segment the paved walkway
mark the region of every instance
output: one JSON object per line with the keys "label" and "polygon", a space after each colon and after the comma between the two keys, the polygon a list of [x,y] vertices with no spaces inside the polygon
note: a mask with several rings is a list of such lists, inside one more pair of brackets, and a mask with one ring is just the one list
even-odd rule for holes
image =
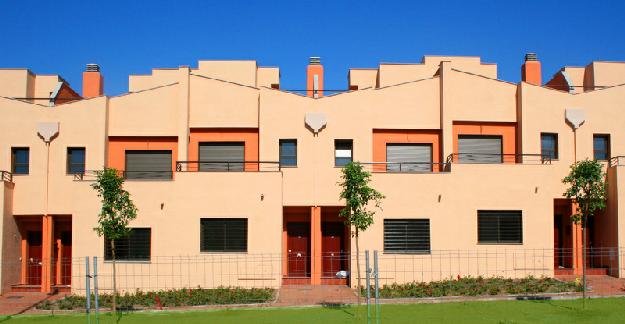
{"label": "paved walkway", "polygon": [[292,306],[315,305],[330,305],[353,304],[358,302],[357,298],[353,290],[347,286],[331,285],[310,286],[300,285],[295,285],[291,286],[284,286],[280,288],[277,302],[271,306]]}
{"label": "paved walkway", "polygon": [[[606,275],[593,275],[591,276],[587,276],[587,287],[590,295],[602,296],[621,295],[625,295],[625,279],[621,278],[617,278]],[[568,281],[575,281],[577,277],[570,275],[568,276],[557,276],[556,278],[561,280]]]}
{"label": "paved walkway", "polygon": [[10,292],[0,296],[0,315],[14,315],[26,313],[36,312],[35,307],[38,304],[46,300],[52,300],[62,298],[66,295],[64,294],[49,295],[45,293],[35,292]]}

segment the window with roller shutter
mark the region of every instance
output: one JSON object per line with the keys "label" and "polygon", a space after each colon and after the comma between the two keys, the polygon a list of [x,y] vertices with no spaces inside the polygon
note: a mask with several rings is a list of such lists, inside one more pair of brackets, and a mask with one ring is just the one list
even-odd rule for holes
{"label": "window with roller shutter", "polygon": [[432,171],[432,144],[393,143],[388,143],[386,147],[386,152],[387,172],[428,172]]}
{"label": "window with roller shutter", "polygon": [[461,163],[503,163],[502,144],[502,136],[484,135],[458,135],[458,161]]}
{"label": "window with roller shutter", "polygon": [[429,219],[384,219],[384,253],[430,253],[430,223]]}
{"label": "window with roller shutter", "polygon": [[172,150],[125,150],[125,177],[128,179],[139,179],[162,180],[172,179]]}
{"label": "window with roller shutter", "polygon": [[199,171],[244,171],[244,166],[245,142],[203,142],[199,144]]}
{"label": "window with roller shutter", "polygon": [[247,252],[247,234],[248,226],[246,218],[202,218],[200,221],[200,252]]}
{"label": "window with roller shutter", "polygon": [[478,243],[495,244],[510,244],[514,243],[518,244],[523,242],[522,223],[522,210],[507,211],[479,210],[478,213]]}

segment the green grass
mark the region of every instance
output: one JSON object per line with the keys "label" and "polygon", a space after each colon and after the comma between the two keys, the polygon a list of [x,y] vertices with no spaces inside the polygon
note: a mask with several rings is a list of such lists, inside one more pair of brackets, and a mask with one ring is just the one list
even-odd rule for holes
{"label": "green grass", "polygon": [[[582,300],[550,301],[505,301],[396,305],[382,305],[382,323],[568,323],[625,323],[625,298],[587,299],[585,309],[582,309]],[[152,312],[123,314],[118,323],[252,323],[256,324],[267,323],[366,323],[366,309],[353,307],[324,308],[320,307],[304,308],[244,309],[226,310],[173,312]],[[0,323],[97,323],[93,318],[89,321],[84,315],[70,315],[40,316],[17,316],[10,318],[0,318]],[[99,323],[115,323],[116,319],[111,314],[102,314],[99,319]]]}

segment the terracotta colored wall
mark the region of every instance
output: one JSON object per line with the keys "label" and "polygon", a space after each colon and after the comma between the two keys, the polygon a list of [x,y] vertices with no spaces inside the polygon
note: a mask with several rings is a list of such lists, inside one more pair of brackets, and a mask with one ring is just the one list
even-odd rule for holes
{"label": "terracotta colored wall", "polygon": [[458,153],[458,135],[493,135],[502,137],[502,146],[503,144],[502,153],[505,154],[511,154],[511,156],[503,156],[504,163],[515,163],[516,145],[517,145],[516,134],[516,123],[490,123],[468,122],[453,122],[453,149],[454,153]]}
{"label": "terracotta colored wall", "polygon": [[[188,161],[199,161],[199,143],[204,142],[245,142],[244,156],[245,161],[259,161],[258,129],[203,129],[194,128],[190,130],[189,149],[189,156]],[[258,164],[249,164],[245,166],[245,171],[258,171]]]}
{"label": "terracotta colored wall", "polygon": [[109,137],[108,142],[108,151],[107,166],[119,170],[125,170],[125,150],[172,150],[172,170],[176,170],[177,142],[177,138],[171,137]]}

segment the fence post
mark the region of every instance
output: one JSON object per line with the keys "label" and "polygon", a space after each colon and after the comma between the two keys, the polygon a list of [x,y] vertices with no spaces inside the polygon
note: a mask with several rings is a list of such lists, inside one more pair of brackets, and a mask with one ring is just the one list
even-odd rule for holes
{"label": "fence post", "polygon": [[90,264],[89,258],[87,255],[85,258],[86,276],[85,274],[86,286],[86,313],[90,313],[90,306],[91,302],[90,297],[91,293],[90,288],[90,277],[91,279],[89,266]]}
{"label": "fence post", "polygon": [[94,284],[95,308],[96,313],[99,312],[99,299],[98,294],[99,296],[98,287],[98,275],[97,260],[97,256],[93,256],[93,280]]}
{"label": "fence post", "polygon": [[376,323],[380,324],[381,318],[380,314],[379,293],[379,277],[378,256],[378,250],[374,250],[374,267],[375,289],[375,296],[376,318]]}
{"label": "fence post", "polygon": [[[367,321],[369,324],[371,320],[370,299],[371,294],[370,287],[370,277],[371,271],[370,267],[369,254],[369,250],[365,250],[365,258],[366,286],[366,291],[367,313]],[[360,294],[360,292],[357,293]]]}

